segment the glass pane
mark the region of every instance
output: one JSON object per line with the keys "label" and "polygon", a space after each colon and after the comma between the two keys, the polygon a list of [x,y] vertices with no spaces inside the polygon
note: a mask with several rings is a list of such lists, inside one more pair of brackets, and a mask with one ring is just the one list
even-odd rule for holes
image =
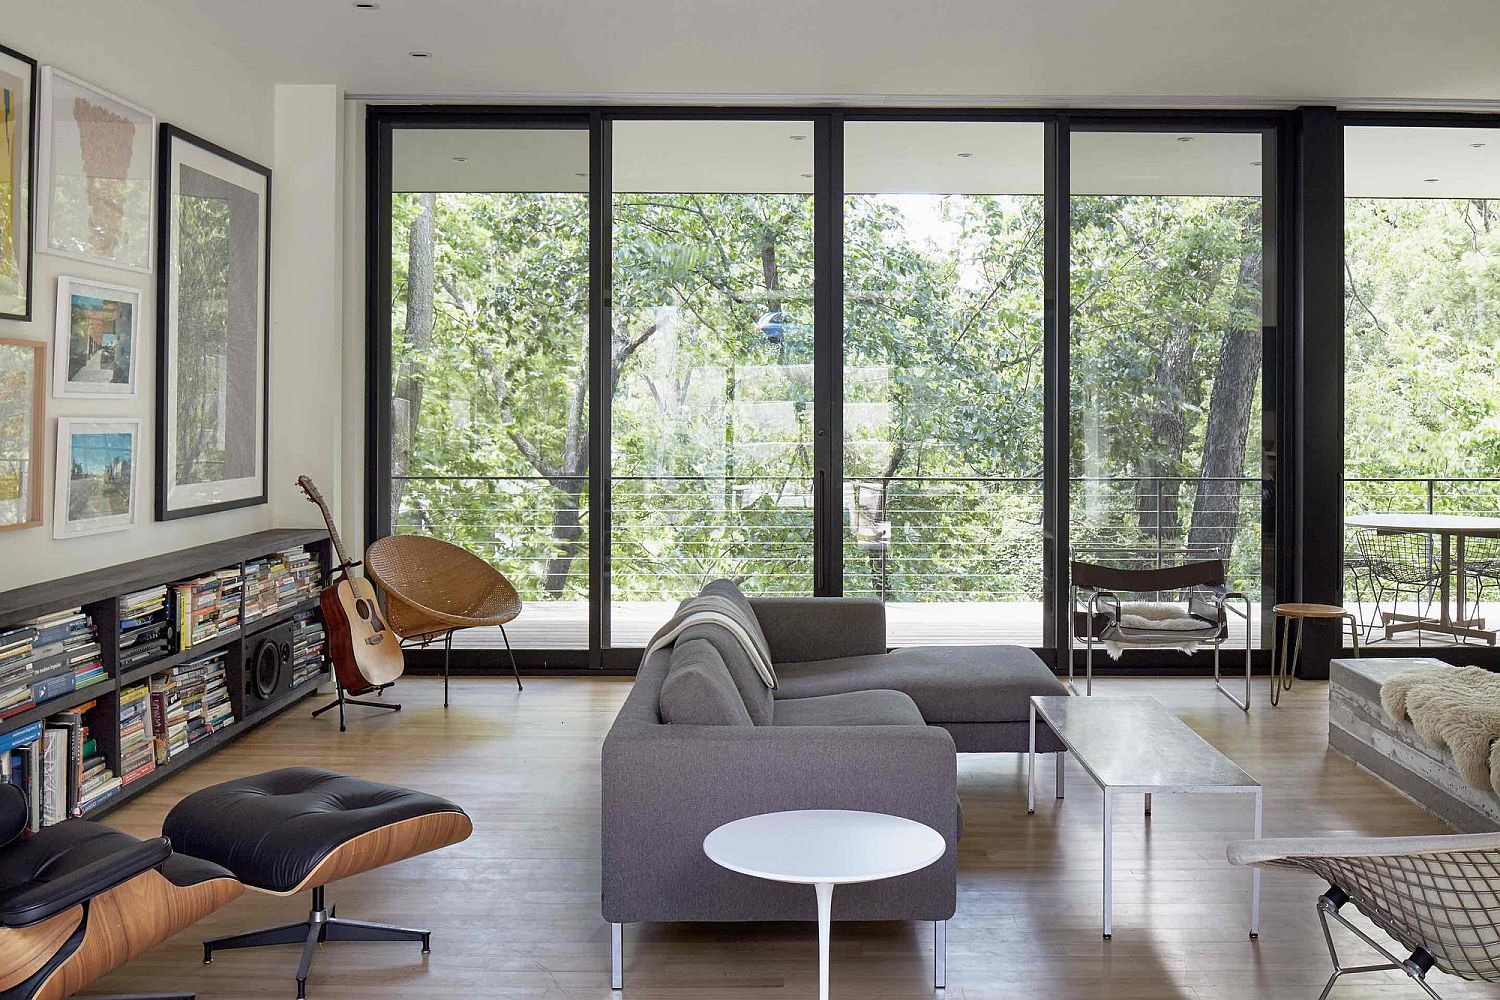
{"label": "glass pane", "polygon": [[[394,135],[392,212],[391,513],[395,531],[431,534],[473,551],[501,570],[520,592],[527,610],[508,629],[512,643],[521,647],[586,648],[588,643],[587,490],[588,199],[589,137],[585,130],[399,130]],[[500,646],[499,630],[460,631],[455,644]]]}
{"label": "glass pane", "polygon": [[850,122],[845,131],[844,568],[844,594],[886,601],[891,644],[993,642],[1040,645],[1042,633],[1043,242],[1044,125],[1026,123]]}
{"label": "glass pane", "polygon": [[812,592],[813,131],[811,122],[713,121],[622,121],[613,126],[613,369],[611,506],[612,645],[642,645],[682,600],[714,577],[736,578],[748,594],[797,595]]}
{"label": "glass pane", "polygon": [[1258,624],[1261,583],[1261,400],[1263,287],[1262,186],[1263,137],[1258,133],[1076,132],[1071,137],[1071,534],[1074,559],[1139,569],[1218,557],[1228,562],[1230,589],[1248,594]]}
{"label": "glass pane", "polygon": [[[1490,129],[1391,127],[1350,127],[1345,130],[1345,354],[1345,514],[1352,517],[1426,513],[1500,517],[1500,413],[1495,394],[1500,368],[1500,134]],[[1466,538],[1462,568],[1456,543],[1450,542],[1450,571],[1443,581],[1441,539],[1424,534],[1396,535],[1353,525],[1346,531],[1345,602],[1366,624],[1366,641],[1441,644],[1491,636],[1500,608],[1493,599],[1500,576],[1500,541]],[[1418,630],[1410,618],[1425,618],[1428,627]]]}

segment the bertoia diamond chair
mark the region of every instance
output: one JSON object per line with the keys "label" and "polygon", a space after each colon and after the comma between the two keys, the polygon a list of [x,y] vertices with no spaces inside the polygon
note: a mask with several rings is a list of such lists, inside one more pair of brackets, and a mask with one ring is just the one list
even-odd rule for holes
{"label": "bertoia diamond chair", "polygon": [[504,640],[518,687],[522,687],[516,662],[504,626],[518,616],[523,606],[515,587],[492,565],[461,547],[427,535],[405,534],[384,537],[371,544],[365,555],[365,569],[387,596],[387,623],[402,640],[425,644],[441,636],[444,640],[444,706],[449,704],[448,688],[453,632],[467,628],[498,627]]}
{"label": "bertoia diamond chair", "polygon": [[[1432,967],[1465,980],[1500,982],[1500,832],[1476,834],[1393,838],[1320,838],[1241,840],[1228,845],[1228,858],[1233,865],[1308,871],[1328,884],[1316,903],[1317,911],[1334,970],[1319,999],[1327,998],[1342,975],[1391,970],[1405,972],[1429,997],[1442,999],[1425,977]],[[1347,967],[1342,965],[1327,921],[1331,916],[1386,959],[1387,963]],[[1347,918],[1341,910],[1349,903],[1410,954],[1404,960]]]}

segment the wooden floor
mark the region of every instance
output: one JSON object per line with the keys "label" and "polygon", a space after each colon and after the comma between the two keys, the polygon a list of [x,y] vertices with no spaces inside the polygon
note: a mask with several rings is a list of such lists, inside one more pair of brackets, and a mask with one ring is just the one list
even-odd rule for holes
{"label": "wooden floor", "polygon": [[[337,884],[329,893],[341,916],[431,927],[434,951],[424,959],[414,945],[330,944],[320,954],[308,988],[314,998],[608,998],[608,929],[599,914],[598,764],[601,740],[630,682],[624,679],[530,679],[523,694],[506,680],[457,679],[452,710],[442,710],[440,682],[411,678],[398,685],[405,712],[361,715],[342,737],[331,714],[312,721],[304,704],[113,814],[108,821],[136,835],[154,835],[170,805],[199,786],[291,764],[315,764],[443,794],[470,810],[477,832],[464,844]],[[1248,878],[1224,862],[1224,844],[1250,828],[1250,806],[1236,797],[1158,797],[1150,822],[1128,807],[1117,820],[1115,937],[1100,938],[1100,794],[1073,764],[1066,801],[1040,796],[1037,816],[1026,816],[1021,757],[963,756],[959,764],[966,825],[960,850],[958,914],[950,924],[948,998],[1141,998],[1312,1000],[1329,973],[1312,906],[1321,886],[1295,874],[1267,874],[1261,939],[1247,940]],[[1273,711],[1260,681],[1254,713],[1246,718],[1202,680],[1100,681],[1100,695],[1151,693],[1265,784],[1267,836],[1337,833],[1397,835],[1443,832],[1437,821],[1326,748],[1326,686],[1303,682]],[[626,998],[743,1000],[816,996],[816,945],[812,925],[631,925],[626,933]],[[93,993],[195,990],[204,998],[292,997],[296,947],[220,953],[211,967],[200,966],[199,939],[303,918],[307,900],[246,896],[90,988]],[[931,924],[835,925],[832,975],[835,998],[932,997]],[[1404,977],[1385,973],[1341,983],[1333,999],[1417,997]],[[1495,988],[1435,976],[1434,985],[1447,998],[1496,996]],[[1369,960],[1348,934],[1340,934],[1350,965]]]}

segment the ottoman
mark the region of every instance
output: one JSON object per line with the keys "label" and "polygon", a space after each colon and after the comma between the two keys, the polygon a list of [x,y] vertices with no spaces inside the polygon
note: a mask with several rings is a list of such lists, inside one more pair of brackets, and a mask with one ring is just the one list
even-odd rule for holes
{"label": "ottoman", "polygon": [[304,945],[297,978],[299,1000],[306,999],[306,981],[317,946],[324,941],[421,941],[423,954],[430,950],[430,932],[338,918],[326,907],[325,886],[336,880],[461,842],[472,833],[472,821],[456,804],[424,793],[311,767],[293,767],[230,781],[201,790],[180,802],[167,816],[162,831],[176,850],[212,862],[232,872],[246,887],[272,895],[288,896],[310,889],[313,897],[309,917],[304,921],[204,942],[204,962],[211,963],[213,951],[295,943]]}

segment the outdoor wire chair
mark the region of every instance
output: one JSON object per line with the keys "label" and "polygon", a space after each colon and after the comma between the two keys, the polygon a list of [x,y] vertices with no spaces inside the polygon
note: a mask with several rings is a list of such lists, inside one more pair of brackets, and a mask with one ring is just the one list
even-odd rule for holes
{"label": "outdoor wire chair", "polygon": [[386,593],[388,624],[403,641],[425,645],[439,636],[444,637],[444,707],[449,705],[448,689],[452,638],[456,630],[479,627],[498,627],[505,642],[519,691],[522,687],[517,666],[504,626],[518,616],[523,605],[513,585],[489,563],[458,546],[430,536],[406,534],[380,538],[369,546],[365,558],[366,571]]}
{"label": "outdoor wire chair", "polygon": [[[1387,595],[1392,597],[1392,613],[1398,610],[1401,597],[1409,593],[1418,605],[1424,607],[1424,614],[1430,609],[1434,594],[1439,584],[1439,573],[1433,566],[1429,537],[1411,532],[1385,532],[1369,528],[1354,528],[1355,539],[1375,594],[1376,614],[1367,626],[1366,641],[1371,642],[1372,631],[1377,619],[1383,623],[1386,619],[1380,605]],[[1418,646],[1422,644],[1422,631],[1416,630]]]}
{"label": "outdoor wire chair", "polygon": [[[1432,967],[1466,980],[1500,981],[1500,832],[1478,834],[1390,838],[1315,838],[1243,840],[1230,843],[1227,853],[1231,865],[1307,870],[1329,885],[1315,903],[1334,971],[1318,1000],[1325,1000],[1343,975],[1392,970],[1406,972],[1430,998],[1442,999],[1425,978]],[[1343,967],[1327,922],[1330,916],[1387,959],[1386,964]],[[1410,955],[1403,960],[1343,915],[1342,907],[1348,902],[1392,938]]]}
{"label": "outdoor wire chair", "polygon": [[[1244,594],[1227,590],[1226,564],[1220,558],[1181,565],[1146,569],[1125,569],[1078,561],[1071,562],[1073,617],[1072,640],[1085,640],[1086,696],[1092,693],[1094,647],[1098,643],[1111,643],[1134,648],[1171,648],[1190,641],[1213,647],[1215,687],[1245,712],[1250,711],[1251,675],[1250,601]],[[1193,621],[1194,627],[1151,628],[1123,621],[1132,606],[1119,598],[1119,593],[1181,596],[1186,605],[1182,622]],[[1243,700],[1223,687],[1220,668],[1220,649],[1229,636],[1229,612],[1242,619],[1245,629],[1245,692]],[[1070,642],[1068,687],[1075,695],[1073,655],[1074,642]]]}
{"label": "outdoor wire chair", "polygon": [[1465,574],[1473,580],[1474,607],[1470,619],[1481,619],[1480,604],[1486,587],[1490,585],[1500,585],[1500,538],[1471,536],[1463,539]]}

